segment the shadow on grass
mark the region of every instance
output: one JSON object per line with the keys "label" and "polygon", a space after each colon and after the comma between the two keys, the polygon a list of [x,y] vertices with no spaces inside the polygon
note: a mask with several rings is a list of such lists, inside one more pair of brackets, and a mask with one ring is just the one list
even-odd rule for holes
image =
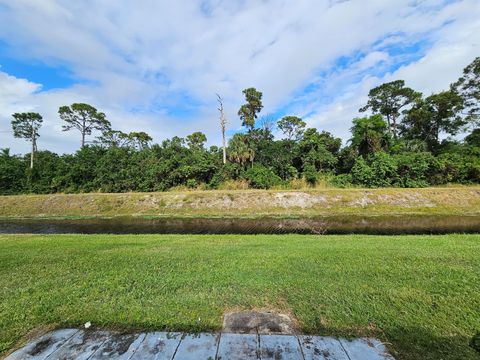
{"label": "shadow on grass", "polygon": [[419,328],[399,328],[385,330],[386,344],[392,355],[397,359],[414,360],[418,359],[431,360],[437,360],[442,359],[447,360],[462,359],[467,360],[472,359],[480,359],[480,354],[468,345],[472,336],[450,335],[446,335],[440,336],[427,329]]}

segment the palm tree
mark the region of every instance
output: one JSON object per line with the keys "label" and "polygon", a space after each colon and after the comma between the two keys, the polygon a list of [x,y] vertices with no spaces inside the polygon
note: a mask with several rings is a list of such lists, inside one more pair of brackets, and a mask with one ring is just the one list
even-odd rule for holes
{"label": "palm tree", "polygon": [[247,135],[243,134],[236,134],[229,140],[229,149],[228,156],[231,161],[239,164],[244,167],[248,162],[253,162],[255,155],[254,150],[250,147]]}

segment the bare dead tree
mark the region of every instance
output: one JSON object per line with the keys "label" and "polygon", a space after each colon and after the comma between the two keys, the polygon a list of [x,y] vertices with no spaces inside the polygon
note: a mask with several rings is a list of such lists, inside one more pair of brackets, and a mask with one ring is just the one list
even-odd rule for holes
{"label": "bare dead tree", "polygon": [[223,100],[221,96],[219,94],[215,94],[217,95],[217,100],[219,105],[218,109],[220,113],[220,125],[222,134],[223,150],[223,162],[225,165],[226,161],[226,140],[225,133],[227,120],[224,111]]}
{"label": "bare dead tree", "polygon": [[267,114],[263,116],[262,116],[259,121],[262,129],[269,132],[274,132],[276,128],[276,122],[275,118],[273,114]]}

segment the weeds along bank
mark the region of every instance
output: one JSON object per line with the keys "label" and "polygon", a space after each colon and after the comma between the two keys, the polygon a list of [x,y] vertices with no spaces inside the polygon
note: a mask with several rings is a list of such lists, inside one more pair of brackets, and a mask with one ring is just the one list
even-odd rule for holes
{"label": "weeds along bank", "polygon": [[103,194],[104,193],[88,194],[20,195],[0,197],[0,217],[77,217],[92,216],[96,217],[127,216],[177,216],[210,217],[250,217],[269,216],[292,217],[310,216],[355,215],[365,216],[406,214],[415,215],[480,215],[480,187],[471,187],[409,189],[332,189],[301,191],[248,190],[238,191],[194,191],[147,193]]}

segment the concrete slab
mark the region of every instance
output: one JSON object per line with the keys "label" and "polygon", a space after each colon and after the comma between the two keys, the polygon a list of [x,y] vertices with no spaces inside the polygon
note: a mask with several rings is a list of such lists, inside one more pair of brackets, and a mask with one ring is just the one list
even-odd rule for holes
{"label": "concrete slab", "polygon": [[200,334],[190,334],[185,336],[180,343],[180,344],[174,357],[175,360],[198,360],[202,359],[209,360],[214,360],[216,356],[217,349],[220,337],[220,334],[202,333]]}
{"label": "concrete slab", "polygon": [[127,334],[111,333],[106,340],[94,353],[90,359],[93,360],[113,359],[122,360],[127,360],[131,358],[144,339],[147,334]]}
{"label": "concrete slab", "polygon": [[237,312],[225,313],[222,332],[231,333],[248,333],[252,334],[256,333],[261,334],[295,334],[295,329],[293,321],[286,315],[277,313],[269,312],[243,311],[241,312]]}
{"label": "concrete slab", "polygon": [[351,360],[395,360],[387,351],[383,343],[376,339],[366,338],[361,339],[355,339],[351,340],[343,339],[339,339],[343,347]]}
{"label": "concrete slab", "polygon": [[57,350],[48,357],[48,360],[66,360],[68,359],[85,360],[89,359],[101,346],[109,337],[111,333],[104,331],[82,331],[84,330],[78,332],[68,340]]}
{"label": "concrete slab", "polygon": [[79,331],[78,329],[63,329],[51,332],[50,332],[31,342],[24,347],[11,354],[8,358],[10,360],[43,360],[45,359],[54,352]]}
{"label": "concrete slab", "polygon": [[115,332],[69,329],[65,329],[48,333],[32,341],[6,358],[6,360],[64,360],[68,359],[91,360],[107,359],[126,360],[209,360],[251,360],[255,359],[300,360],[394,360],[380,340],[366,338],[351,340],[328,337],[297,335],[271,335],[253,334],[211,333],[190,334],[159,332],[132,334],[122,334]]}
{"label": "concrete slab", "polygon": [[260,358],[263,360],[271,359],[276,360],[303,360],[303,357],[299,342],[296,336],[286,335],[260,335]]}
{"label": "concrete slab", "polygon": [[338,339],[330,337],[308,336],[298,336],[302,348],[305,360],[350,360]]}
{"label": "concrete slab", "polygon": [[259,348],[258,335],[254,334],[241,334],[223,333],[221,336],[216,360],[257,360],[259,357]]}
{"label": "concrete slab", "polygon": [[157,360],[172,359],[179,345],[182,338],[182,333],[155,332],[153,333],[148,333],[143,341],[137,349],[131,359],[132,360]]}

